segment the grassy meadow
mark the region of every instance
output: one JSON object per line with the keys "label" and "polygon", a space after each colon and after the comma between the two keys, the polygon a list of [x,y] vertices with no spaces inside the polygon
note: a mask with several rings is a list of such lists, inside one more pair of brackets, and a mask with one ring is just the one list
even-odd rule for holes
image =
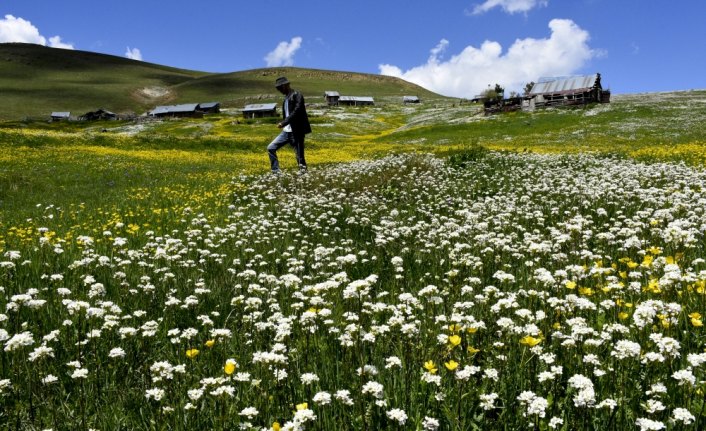
{"label": "grassy meadow", "polygon": [[55,123],[19,121],[0,122],[0,428],[23,430],[632,430],[697,430],[706,428],[706,276],[705,145],[706,90],[645,95],[617,95],[611,104],[484,117],[479,107],[444,98],[424,100],[420,106],[403,106],[392,93],[370,108],[325,108],[307,96],[313,130],[307,141],[308,175],[298,176],[290,148],[279,151],[285,174],[271,176],[265,147],[277,132],[275,119],[243,120],[235,107],[202,119],[140,123]]}

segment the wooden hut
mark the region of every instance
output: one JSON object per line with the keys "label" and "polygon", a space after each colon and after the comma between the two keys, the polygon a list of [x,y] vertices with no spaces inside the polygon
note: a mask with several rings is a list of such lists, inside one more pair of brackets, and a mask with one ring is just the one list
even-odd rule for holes
{"label": "wooden hut", "polygon": [[197,111],[198,103],[191,103],[190,104],[186,104],[162,106],[158,106],[147,114],[150,115],[148,116],[161,118],[166,117],[198,117],[203,116],[203,112]]}
{"label": "wooden hut", "polygon": [[277,103],[267,103],[265,104],[253,104],[247,105],[241,110],[244,118],[254,118],[273,117],[277,116],[276,109]]}
{"label": "wooden hut", "polygon": [[336,91],[326,91],[325,90],[324,97],[326,101],[329,106],[337,106],[339,103],[340,94]]}
{"label": "wooden hut", "polygon": [[80,117],[79,118],[80,120],[87,121],[110,120],[118,120],[118,114],[106,110],[102,108],[97,109],[99,110],[88,112]]}
{"label": "wooden hut", "polygon": [[541,78],[532,88],[524,98],[523,103],[523,109],[530,110],[537,108],[553,106],[578,105],[593,103],[609,103],[610,99],[610,90],[603,90],[601,83],[601,75],[597,73],[592,75],[565,77]]}
{"label": "wooden hut", "polygon": [[339,96],[339,104],[346,106],[370,106],[374,105],[374,98],[365,96],[364,97],[354,96]]}
{"label": "wooden hut", "polygon": [[205,103],[201,103],[197,106],[197,110],[204,113],[219,113],[220,111],[220,103],[218,102],[207,102]]}
{"label": "wooden hut", "polygon": [[70,118],[70,112],[52,112],[50,117],[52,122],[57,121],[68,121]]}

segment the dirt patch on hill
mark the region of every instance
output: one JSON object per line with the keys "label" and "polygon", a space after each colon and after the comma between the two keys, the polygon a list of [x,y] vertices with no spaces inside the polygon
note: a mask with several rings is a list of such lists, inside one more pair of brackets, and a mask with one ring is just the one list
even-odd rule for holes
{"label": "dirt patch on hill", "polygon": [[174,99],[175,95],[173,91],[165,87],[155,86],[145,87],[135,90],[132,95],[134,99],[135,99],[141,103],[153,103],[158,102],[163,103],[168,101]]}

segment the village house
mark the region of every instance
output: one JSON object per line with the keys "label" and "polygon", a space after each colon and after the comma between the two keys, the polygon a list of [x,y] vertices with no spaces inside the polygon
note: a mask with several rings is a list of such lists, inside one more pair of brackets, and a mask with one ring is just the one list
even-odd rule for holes
{"label": "village house", "polygon": [[484,112],[486,115],[504,112],[509,112],[518,111],[522,109],[523,97],[511,97],[509,98],[501,98],[495,99],[483,100]]}
{"label": "village house", "polygon": [[55,121],[68,121],[70,118],[70,112],[52,112],[50,117],[50,121],[54,122]]}
{"label": "village house", "polygon": [[199,117],[203,115],[203,113],[197,111],[198,103],[191,103],[189,104],[172,105],[162,106],[158,106],[147,114],[148,116],[160,118],[169,117]]}
{"label": "village house", "polygon": [[206,113],[216,113],[220,112],[220,102],[206,102],[204,103],[193,103],[174,105],[159,106],[148,112],[148,116],[160,118],[165,117],[201,117]]}
{"label": "village house", "polygon": [[532,110],[539,108],[553,106],[578,105],[593,103],[610,103],[610,91],[602,89],[601,82],[601,74],[597,74],[567,77],[542,78],[535,84],[524,98],[522,105],[523,110]]}
{"label": "village house", "polygon": [[220,111],[220,103],[218,102],[207,102],[205,103],[200,103],[197,108],[198,111],[205,113],[219,113]]}
{"label": "village house", "polygon": [[324,96],[324,97],[326,101],[329,106],[338,106],[339,102],[340,94],[336,91],[325,91]]}
{"label": "village house", "polygon": [[91,111],[79,117],[79,120],[86,121],[109,120],[118,120],[118,114],[106,110],[100,107],[97,111]]}
{"label": "village house", "polygon": [[404,104],[413,103],[420,103],[420,100],[418,96],[403,96],[403,102]]}
{"label": "village house", "polygon": [[338,100],[340,105],[349,106],[370,106],[374,105],[374,101],[373,97],[344,96],[340,96]]}
{"label": "village house", "polygon": [[276,109],[277,103],[268,103],[264,104],[253,104],[247,105],[241,110],[244,118],[254,118],[273,117],[277,116]]}

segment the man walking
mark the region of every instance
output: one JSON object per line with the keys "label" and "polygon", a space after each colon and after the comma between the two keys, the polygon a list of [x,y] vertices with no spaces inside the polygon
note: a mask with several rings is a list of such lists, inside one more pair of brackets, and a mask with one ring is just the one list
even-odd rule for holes
{"label": "man walking", "polygon": [[278,77],[275,83],[276,89],[285,96],[282,107],[283,115],[283,120],[277,124],[281,130],[280,134],[269,144],[267,148],[273,173],[280,173],[280,168],[276,151],[288,143],[295,148],[296,158],[300,173],[306,172],[307,167],[304,154],[304,147],[305,135],[312,132],[305,106],[304,98],[301,93],[291,88],[290,83],[286,77]]}

